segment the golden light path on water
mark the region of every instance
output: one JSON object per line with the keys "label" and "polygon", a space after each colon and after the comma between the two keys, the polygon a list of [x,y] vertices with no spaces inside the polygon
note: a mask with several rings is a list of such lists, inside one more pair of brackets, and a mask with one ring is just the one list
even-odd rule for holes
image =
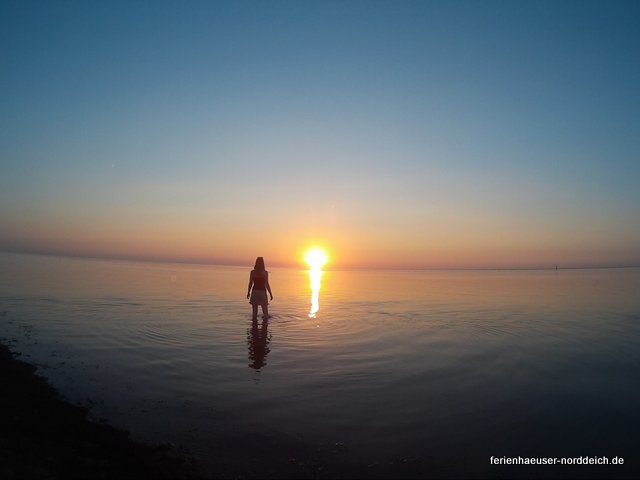
{"label": "golden light path on water", "polygon": [[319,309],[319,294],[321,283],[322,271],[320,268],[312,267],[309,271],[310,280],[311,296],[311,306],[309,314],[309,318],[315,318],[317,313]]}
{"label": "golden light path on water", "polygon": [[317,313],[319,310],[319,294],[321,285],[322,271],[321,267],[327,262],[327,255],[321,249],[315,248],[308,251],[305,255],[305,261],[310,267],[309,272],[311,295],[311,305],[309,315],[308,313],[309,318],[315,318]]}

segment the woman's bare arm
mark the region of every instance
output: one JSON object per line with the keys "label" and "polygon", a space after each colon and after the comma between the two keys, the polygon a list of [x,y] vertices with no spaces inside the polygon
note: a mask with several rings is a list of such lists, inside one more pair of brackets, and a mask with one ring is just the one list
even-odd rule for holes
{"label": "woman's bare arm", "polygon": [[271,301],[272,299],[273,301],[273,296],[269,282],[268,272],[266,272],[266,279],[265,284],[266,288],[269,293]]}
{"label": "woman's bare arm", "polygon": [[254,282],[253,277],[254,279],[254,272],[253,269],[250,273],[249,281],[248,286],[247,294],[247,298],[251,297],[250,296],[251,289]]}

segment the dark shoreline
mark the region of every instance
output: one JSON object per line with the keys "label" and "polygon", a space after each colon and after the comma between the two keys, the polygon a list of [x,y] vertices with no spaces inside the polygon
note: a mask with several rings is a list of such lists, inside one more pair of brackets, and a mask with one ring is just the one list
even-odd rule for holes
{"label": "dark shoreline", "polygon": [[37,375],[35,367],[18,359],[5,345],[0,344],[0,383],[2,387],[0,398],[0,478],[7,479],[41,478],[46,479],[87,479],[205,479],[195,461],[186,453],[171,446],[146,444],[132,440],[128,432],[90,419],[86,408],[66,402],[44,377]]}
{"label": "dark shoreline", "polygon": [[221,479],[290,479],[425,478],[424,466],[409,459],[397,459],[392,462],[366,466],[350,462],[345,457],[348,448],[340,444],[325,446],[321,451],[300,439],[276,434],[239,432],[216,446],[215,450],[208,452],[206,461],[172,445],[155,445],[132,440],[129,432],[92,419],[87,408],[67,402],[31,364],[17,359],[21,355],[0,342],[0,383],[2,390],[0,397],[0,480],[42,479],[118,479],[201,480],[214,478]]}
{"label": "dark shoreline", "polygon": [[[36,367],[17,358],[21,353],[12,353],[8,347],[0,344],[0,480],[39,479],[174,479],[191,480],[211,478],[232,479],[256,479],[260,478],[291,479],[307,478],[311,479],[462,478],[636,478],[637,457],[633,450],[616,452],[625,458],[625,465],[587,466],[579,465],[563,468],[493,465],[490,470],[477,468],[478,463],[462,455],[458,458],[442,456],[383,458],[372,464],[363,463],[356,458],[350,458],[348,446],[338,443],[331,445],[308,444],[301,439],[266,432],[239,432],[220,441],[200,461],[186,451],[170,445],[155,445],[132,440],[128,431],[91,419],[88,409],[68,402],[41,376],[36,373]],[[487,460],[490,456],[482,454],[482,459]]]}
{"label": "dark shoreline", "polygon": [[[0,480],[42,479],[111,479],[170,480],[238,479],[361,478],[390,478],[385,472],[362,470],[341,462],[341,445],[335,446],[322,455],[299,439],[267,434],[239,432],[218,445],[202,459],[172,445],[155,445],[132,440],[128,431],[114,427],[105,422],[92,419],[88,408],[68,402],[43,376],[38,374],[34,365],[18,359],[21,354],[0,343],[0,383],[2,390],[0,397]],[[325,462],[329,459],[333,460],[330,467]]]}

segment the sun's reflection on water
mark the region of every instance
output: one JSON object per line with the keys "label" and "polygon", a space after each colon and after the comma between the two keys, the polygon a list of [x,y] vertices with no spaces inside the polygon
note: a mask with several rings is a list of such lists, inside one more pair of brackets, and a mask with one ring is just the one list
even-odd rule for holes
{"label": "sun's reflection on water", "polygon": [[309,315],[308,313],[309,318],[316,318],[316,315],[319,310],[319,294],[321,285],[322,271],[319,267],[315,266],[310,268],[309,273],[311,293],[311,305]]}
{"label": "sun's reflection on water", "polygon": [[316,247],[307,251],[305,255],[305,262],[310,266],[309,273],[311,293],[311,305],[309,315],[308,313],[309,318],[316,318],[317,313],[319,310],[319,293],[321,285],[322,271],[321,267],[327,263],[328,258],[324,250]]}

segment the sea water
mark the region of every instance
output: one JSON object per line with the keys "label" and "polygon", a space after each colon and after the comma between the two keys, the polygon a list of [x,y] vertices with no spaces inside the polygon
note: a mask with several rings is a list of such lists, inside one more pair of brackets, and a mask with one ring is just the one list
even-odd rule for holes
{"label": "sea water", "polygon": [[489,477],[504,476],[581,477],[603,471],[590,467],[520,466],[501,471],[489,461],[493,457],[624,457],[627,466],[604,469],[608,477],[637,475],[640,449],[640,268],[612,269],[493,271],[322,271],[315,309],[309,270],[269,268],[274,300],[270,305],[271,320],[253,323],[246,295],[250,267],[167,264],[0,254],[0,338],[40,370],[67,399],[90,407],[93,417],[130,430],[135,438],[185,446],[213,472],[236,472],[249,477],[274,476],[290,471],[314,477]]}

